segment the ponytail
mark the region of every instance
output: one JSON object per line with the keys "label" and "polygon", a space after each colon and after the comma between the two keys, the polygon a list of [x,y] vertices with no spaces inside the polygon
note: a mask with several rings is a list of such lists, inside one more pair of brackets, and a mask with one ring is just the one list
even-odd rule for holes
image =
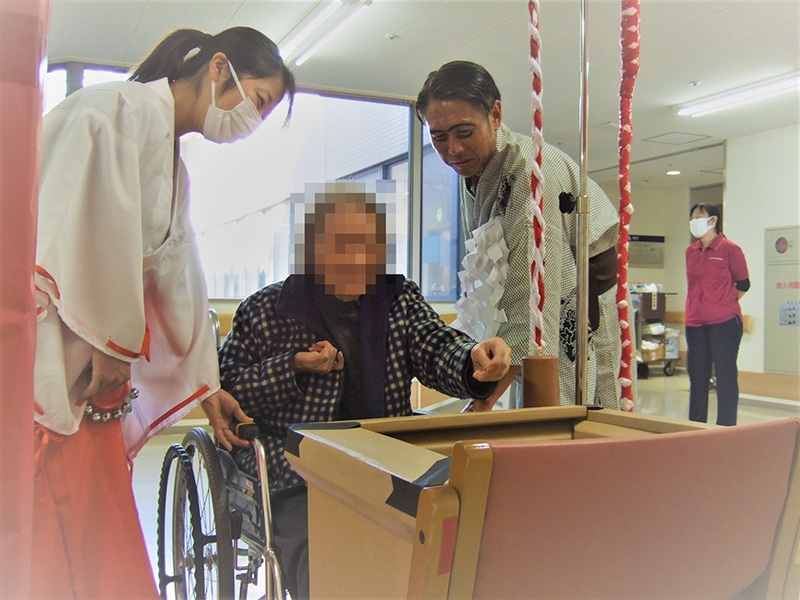
{"label": "ponytail", "polygon": [[[240,78],[247,76],[258,79],[280,76],[286,93],[289,97],[289,106],[287,122],[291,114],[296,87],[294,76],[282,60],[277,45],[259,31],[248,27],[234,27],[213,35],[190,29],[178,29],[163,39],[133,71],[130,80],[145,83],[167,77],[170,83],[185,79],[194,79],[198,91],[205,68],[217,52],[223,52],[233,64]],[[230,77],[222,88],[223,93],[236,85]]]}
{"label": "ponytail", "polygon": [[[203,61],[197,60],[203,52],[203,46],[212,36],[197,30],[189,29],[181,29],[173,32],[163,39],[133,71],[130,80],[145,83],[167,77],[171,84],[178,80],[196,75],[203,65]],[[200,51],[191,55],[192,50]],[[211,60],[209,56],[207,62]]]}

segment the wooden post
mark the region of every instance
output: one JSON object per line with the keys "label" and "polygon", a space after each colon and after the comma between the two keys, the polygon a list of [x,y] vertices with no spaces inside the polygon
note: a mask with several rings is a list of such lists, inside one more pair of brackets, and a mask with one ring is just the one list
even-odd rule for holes
{"label": "wooden post", "polygon": [[523,408],[527,408],[560,405],[560,395],[558,361],[558,356],[527,356],[522,359],[523,391]]}

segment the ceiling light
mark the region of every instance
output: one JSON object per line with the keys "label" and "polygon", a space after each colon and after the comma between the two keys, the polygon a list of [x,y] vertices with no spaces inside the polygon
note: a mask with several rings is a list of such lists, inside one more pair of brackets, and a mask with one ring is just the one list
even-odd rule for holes
{"label": "ceiling light", "polygon": [[293,28],[281,41],[279,45],[281,56],[287,61],[299,65],[306,61],[316,52],[340,32],[371,4],[373,0],[321,0],[314,9]]}
{"label": "ceiling light", "polygon": [[793,74],[729,92],[681,106],[678,111],[678,115],[695,117],[710,114],[722,110],[735,107],[782,94],[800,90],[800,73]]}
{"label": "ceiling light", "polygon": [[304,19],[280,42],[279,46],[281,54],[284,58],[290,56],[295,49],[304,41],[337,11],[342,4],[342,0],[329,0],[331,1],[321,3]]}
{"label": "ceiling light", "polygon": [[319,50],[335,37],[367,9],[371,4],[373,0],[360,0],[356,2],[349,3],[351,7],[356,8],[326,35],[320,39],[301,54],[294,62],[295,66],[300,66]]}
{"label": "ceiling light", "polygon": [[666,175],[671,176],[676,176],[681,174],[681,172],[677,170],[673,170],[666,172]]}

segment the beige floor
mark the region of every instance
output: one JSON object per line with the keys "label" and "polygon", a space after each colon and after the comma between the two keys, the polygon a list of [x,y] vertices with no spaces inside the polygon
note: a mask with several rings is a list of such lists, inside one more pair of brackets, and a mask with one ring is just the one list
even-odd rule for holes
{"label": "beige floor", "polygon": [[[169,445],[181,441],[184,434],[167,432],[149,442],[134,461],[133,485],[141,521],[155,573],[157,493],[161,462]],[[668,377],[655,370],[647,380],[640,380],[639,389],[642,400],[642,413],[684,419],[688,418],[689,382],[685,372],[680,370],[672,377]],[[741,397],[738,415],[738,424],[746,424],[788,417],[800,417],[800,403],[796,402],[753,397]],[[716,420],[716,395],[712,390],[709,400],[709,422]],[[459,410],[463,403],[453,403],[445,409],[449,412]]]}

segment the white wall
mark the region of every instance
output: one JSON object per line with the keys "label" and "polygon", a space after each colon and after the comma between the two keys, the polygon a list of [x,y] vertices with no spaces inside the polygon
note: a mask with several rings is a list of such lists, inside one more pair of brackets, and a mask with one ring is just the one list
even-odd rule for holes
{"label": "white wall", "polygon": [[741,301],[742,313],[752,315],[752,332],[744,335],[738,362],[739,370],[764,372],[764,228],[800,224],[800,126],[791,126],[750,136],[727,140],[726,155],[724,205],[724,233],[743,249],[750,270],[751,289]]}
{"label": "white wall", "polygon": [[[689,197],[689,189],[680,187],[665,189],[637,186],[632,189],[631,196],[634,212],[631,221],[630,234],[637,235],[663,236],[665,240],[664,247],[664,268],[652,268],[630,267],[628,275],[629,285],[634,285],[638,282],[662,284],[664,291],[677,294],[668,296],[667,309],[671,311],[684,311],[686,289],[684,252],[689,242],[688,223]],[[619,202],[619,193],[617,188],[603,188],[616,207]]]}

